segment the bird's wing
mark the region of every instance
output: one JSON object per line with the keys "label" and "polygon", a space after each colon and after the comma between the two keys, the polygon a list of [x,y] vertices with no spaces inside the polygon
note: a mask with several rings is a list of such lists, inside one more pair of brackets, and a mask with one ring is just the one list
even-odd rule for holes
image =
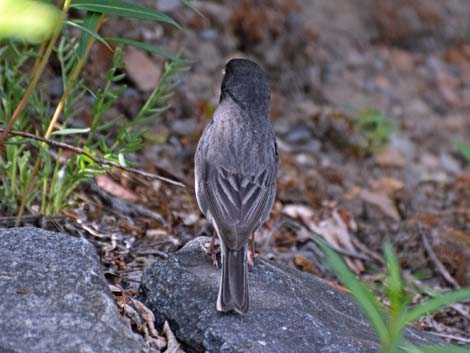
{"label": "bird's wing", "polygon": [[212,164],[205,160],[205,181],[204,186],[208,209],[220,233],[229,248],[235,250],[241,248],[249,237],[267,218],[274,202],[276,182],[277,164],[273,163],[253,175],[243,175],[229,171],[223,167]]}

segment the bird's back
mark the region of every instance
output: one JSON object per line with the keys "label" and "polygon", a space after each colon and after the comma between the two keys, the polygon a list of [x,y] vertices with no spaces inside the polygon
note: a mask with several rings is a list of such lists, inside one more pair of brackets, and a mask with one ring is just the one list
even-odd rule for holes
{"label": "bird's back", "polygon": [[266,220],[272,207],[274,200],[277,166],[277,155],[275,139],[268,117],[255,117],[251,116],[230,99],[226,99],[218,107],[211,122],[206,128],[200,141],[196,155],[197,191],[198,202],[202,210],[212,221],[217,223],[216,227],[223,228],[224,232],[238,234],[233,242],[228,239],[233,246],[237,247],[243,243],[245,236],[239,237],[240,233],[248,236]]}

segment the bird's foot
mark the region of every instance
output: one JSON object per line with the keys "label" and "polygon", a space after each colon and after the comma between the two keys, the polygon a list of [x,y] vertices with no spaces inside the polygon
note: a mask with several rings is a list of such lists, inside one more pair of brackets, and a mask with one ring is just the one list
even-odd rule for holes
{"label": "bird's foot", "polygon": [[220,247],[216,247],[214,242],[212,240],[208,246],[207,243],[203,245],[203,248],[206,253],[211,256],[212,262],[214,266],[218,269],[219,267],[217,259],[217,254],[221,252],[221,251]]}
{"label": "bird's foot", "polygon": [[247,258],[247,262],[250,270],[253,270],[254,266],[254,259],[255,253],[252,249],[248,250]]}

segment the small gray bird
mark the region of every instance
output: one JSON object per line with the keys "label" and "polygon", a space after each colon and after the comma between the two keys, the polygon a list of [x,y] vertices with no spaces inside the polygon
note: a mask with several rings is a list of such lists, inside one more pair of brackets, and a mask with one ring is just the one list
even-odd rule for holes
{"label": "small gray bird", "polygon": [[[267,219],[274,203],[278,162],[278,155],[276,141],[270,119],[270,90],[267,78],[261,67],[253,61],[242,59],[233,59],[226,64],[225,73],[221,87],[220,101],[212,119],[205,129],[200,139],[195,156],[195,181],[197,202],[202,212],[215,229],[220,241],[222,254],[222,269],[221,280],[216,309],[224,312],[232,310],[245,314],[249,308],[247,269],[247,261],[252,263],[254,240],[254,233]],[[248,240],[252,235],[252,247],[247,260]],[[209,251],[215,256],[213,247],[214,235]]]}

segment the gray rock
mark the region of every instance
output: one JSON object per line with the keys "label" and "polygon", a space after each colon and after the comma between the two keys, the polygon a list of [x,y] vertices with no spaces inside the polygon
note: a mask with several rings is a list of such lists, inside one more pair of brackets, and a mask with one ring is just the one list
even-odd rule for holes
{"label": "gray rock", "polygon": [[0,229],[0,352],[17,353],[42,353],[59,352],[63,353],[146,352],[157,352],[144,345],[142,338],[134,333],[120,315],[100,268],[100,263],[93,246],[84,239],[34,228]]}
{"label": "gray rock", "polygon": [[319,353],[377,353],[379,346],[376,336],[354,303],[350,296],[333,288],[324,281],[309,274],[256,257],[254,269],[249,273],[250,293],[250,309],[247,315],[242,316],[230,313],[224,314],[216,312],[215,305],[219,282],[219,271],[213,267],[210,258],[203,250],[202,244],[209,242],[209,238],[197,238],[189,243],[171,258],[154,263],[144,274],[140,289],[140,299],[155,313],[159,325],[165,320],[169,321],[179,340],[185,344],[187,349],[192,352],[256,353]]}

